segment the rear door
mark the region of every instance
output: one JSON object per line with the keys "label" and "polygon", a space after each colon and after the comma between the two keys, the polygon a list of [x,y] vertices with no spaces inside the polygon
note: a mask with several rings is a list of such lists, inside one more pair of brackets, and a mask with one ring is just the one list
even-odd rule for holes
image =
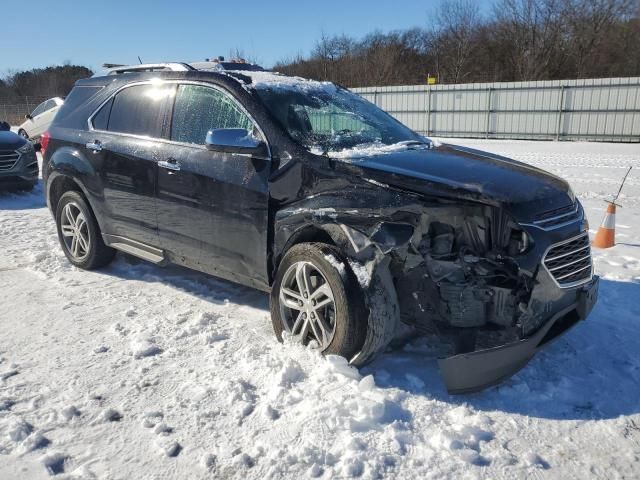
{"label": "rear door", "polygon": [[173,99],[175,85],[145,83],[127,86],[112,97],[89,119],[92,126],[86,148],[95,165],[99,165],[98,171],[102,181],[106,223],[105,234],[122,237],[156,247],[159,243],[157,229],[156,206],[156,194],[157,160],[161,154],[163,143],[160,139],[168,106]]}
{"label": "rear door", "polygon": [[158,225],[162,248],[169,250],[176,261],[244,283],[267,284],[266,248],[267,244],[268,184],[270,161],[234,154],[208,151],[205,145],[206,132],[218,128],[241,128],[252,130],[260,136],[259,128],[240,104],[229,93],[211,85],[180,84],[176,93],[171,125],[168,132],[169,146],[160,160],[158,174]]}

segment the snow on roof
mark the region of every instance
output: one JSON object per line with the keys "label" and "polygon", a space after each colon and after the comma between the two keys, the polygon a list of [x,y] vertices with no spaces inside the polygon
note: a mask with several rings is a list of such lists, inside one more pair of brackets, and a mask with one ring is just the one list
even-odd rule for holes
{"label": "snow on roof", "polygon": [[331,82],[324,82],[306,79],[301,77],[297,77],[287,76],[276,72],[258,71],[246,71],[239,70],[232,72],[251,78],[252,81],[249,85],[241,81],[246,89],[260,89],[262,88],[308,90],[324,90],[328,93],[334,93],[338,88]]}

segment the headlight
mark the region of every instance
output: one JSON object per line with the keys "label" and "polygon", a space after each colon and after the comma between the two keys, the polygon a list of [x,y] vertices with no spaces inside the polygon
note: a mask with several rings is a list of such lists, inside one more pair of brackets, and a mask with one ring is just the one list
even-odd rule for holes
{"label": "headlight", "polygon": [[17,151],[23,154],[28,154],[26,153],[34,152],[34,148],[32,143],[29,141],[27,141],[22,147],[18,148],[18,150]]}

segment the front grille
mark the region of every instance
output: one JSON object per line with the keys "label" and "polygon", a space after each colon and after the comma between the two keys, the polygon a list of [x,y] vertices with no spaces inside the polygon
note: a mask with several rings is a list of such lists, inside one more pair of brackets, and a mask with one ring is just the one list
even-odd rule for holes
{"label": "front grille", "polygon": [[582,213],[580,205],[576,200],[576,202],[568,206],[546,212],[537,216],[532,225],[545,230],[551,230],[574,222],[582,218]]}
{"label": "front grille", "polygon": [[14,167],[18,160],[20,156],[18,152],[10,150],[0,150],[0,171],[10,170]]}
{"label": "front grille", "polygon": [[544,265],[560,287],[567,288],[583,283],[591,279],[592,273],[592,264],[589,237],[586,232],[579,236],[551,246],[544,257]]}

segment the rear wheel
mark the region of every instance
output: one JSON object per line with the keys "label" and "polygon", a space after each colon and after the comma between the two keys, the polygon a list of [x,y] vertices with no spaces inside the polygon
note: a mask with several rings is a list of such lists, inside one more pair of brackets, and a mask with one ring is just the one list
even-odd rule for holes
{"label": "rear wheel", "polygon": [[26,139],[30,138],[29,137],[27,133],[24,129],[20,129],[18,133],[20,136]]}
{"label": "rear wheel", "polygon": [[68,191],[61,196],[56,209],[56,222],[59,240],[63,250],[69,261],[77,267],[89,270],[99,268],[109,263],[115,255],[115,250],[104,244],[98,224],[83,196],[77,191]]}
{"label": "rear wheel", "polygon": [[279,266],[270,297],[272,324],[277,337],[281,342],[285,334],[290,336],[294,341],[316,348],[322,352],[340,355],[348,359],[352,358],[362,346],[366,332],[366,314],[361,288],[337,248],[329,245],[317,243],[305,243],[293,246],[285,255]]}

